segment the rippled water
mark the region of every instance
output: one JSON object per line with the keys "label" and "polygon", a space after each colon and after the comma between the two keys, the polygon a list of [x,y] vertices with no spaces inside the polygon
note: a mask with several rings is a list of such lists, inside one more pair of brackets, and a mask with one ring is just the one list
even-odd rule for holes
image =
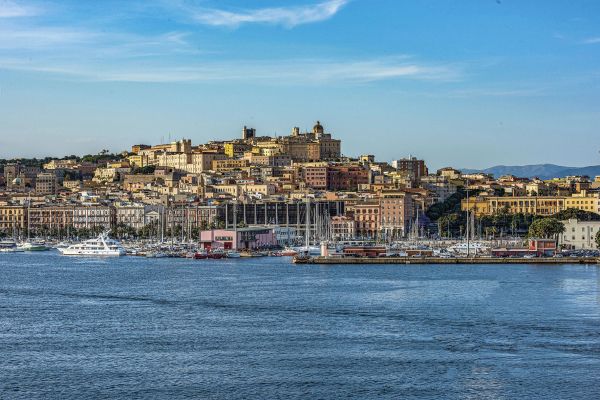
{"label": "rippled water", "polygon": [[47,254],[0,254],[0,398],[60,398],[111,399],[182,398],[222,399],[327,398],[586,399],[600,398],[600,274],[597,266],[470,265],[466,266],[292,266],[288,259],[268,258],[225,261],[127,258],[104,260],[83,260]]}

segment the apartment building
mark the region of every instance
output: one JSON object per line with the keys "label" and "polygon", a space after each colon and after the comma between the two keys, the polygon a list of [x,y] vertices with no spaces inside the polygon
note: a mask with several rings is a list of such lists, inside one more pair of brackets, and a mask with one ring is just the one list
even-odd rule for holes
{"label": "apartment building", "polygon": [[0,231],[10,235],[13,231],[17,232],[21,232],[25,229],[26,225],[26,207],[21,205],[16,205],[0,204]]}
{"label": "apartment building", "polygon": [[567,221],[563,221],[565,228],[564,233],[559,236],[559,245],[569,248],[576,249],[596,249],[597,247],[595,240],[597,234],[600,230],[600,221],[579,221],[576,219],[570,219]]}
{"label": "apartment building", "polygon": [[412,196],[404,192],[382,192],[380,199],[380,229],[385,237],[396,238],[404,237],[408,232],[410,225],[413,212]]}

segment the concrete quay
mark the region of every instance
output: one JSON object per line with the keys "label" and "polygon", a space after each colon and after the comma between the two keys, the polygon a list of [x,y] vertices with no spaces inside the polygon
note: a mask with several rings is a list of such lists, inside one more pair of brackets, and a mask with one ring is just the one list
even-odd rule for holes
{"label": "concrete quay", "polygon": [[549,257],[527,258],[476,257],[459,257],[453,258],[431,257],[344,257],[329,256],[328,257],[317,256],[308,258],[295,257],[292,263],[300,264],[337,265],[342,264],[351,265],[374,264],[398,264],[402,265],[437,264],[546,264],[550,265],[565,264],[593,264],[600,265],[600,258],[588,257]]}

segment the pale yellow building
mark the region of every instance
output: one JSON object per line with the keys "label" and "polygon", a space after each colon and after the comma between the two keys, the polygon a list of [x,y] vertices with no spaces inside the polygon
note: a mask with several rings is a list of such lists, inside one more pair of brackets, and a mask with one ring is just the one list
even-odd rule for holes
{"label": "pale yellow building", "polygon": [[590,195],[585,191],[580,192],[582,193],[575,194],[565,199],[565,208],[572,208],[595,213],[600,213],[600,204],[599,197]]}
{"label": "pale yellow building", "polygon": [[464,198],[461,202],[461,209],[464,211],[468,210],[475,211],[476,216],[489,215],[504,212],[511,214],[515,214],[519,213],[546,216],[552,215],[566,209],[565,201],[567,197],[555,196],[519,196],[491,197],[478,197],[473,200],[469,199],[469,204]]}
{"label": "pale yellow building", "polygon": [[0,205],[0,229],[9,235],[11,235],[13,231],[21,231],[25,229],[26,225],[26,207],[18,205],[8,205]]}
{"label": "pale yellow building", "polygon": [[226,159],[222,160],[212,160],[212,170],[219,172],[227,171],[235,169],[240,169],[250,166],[249,160],[245,159]]}

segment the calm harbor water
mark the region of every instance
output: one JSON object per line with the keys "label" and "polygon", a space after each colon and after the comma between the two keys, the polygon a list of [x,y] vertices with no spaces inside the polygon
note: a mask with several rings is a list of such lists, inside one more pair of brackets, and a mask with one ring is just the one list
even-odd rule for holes
{"label": "calm harbor water", "polygon": [[472,265],[468,266],[292,266],[288,259],[266,258],[227,261],[127,258],[101,260],[68,258],[53,254],[0,254],[0,399],[76,398],[95,399],[199,398],[206,399],[340,398],[561,399],[600,399],[600,269],[595,266]]}

